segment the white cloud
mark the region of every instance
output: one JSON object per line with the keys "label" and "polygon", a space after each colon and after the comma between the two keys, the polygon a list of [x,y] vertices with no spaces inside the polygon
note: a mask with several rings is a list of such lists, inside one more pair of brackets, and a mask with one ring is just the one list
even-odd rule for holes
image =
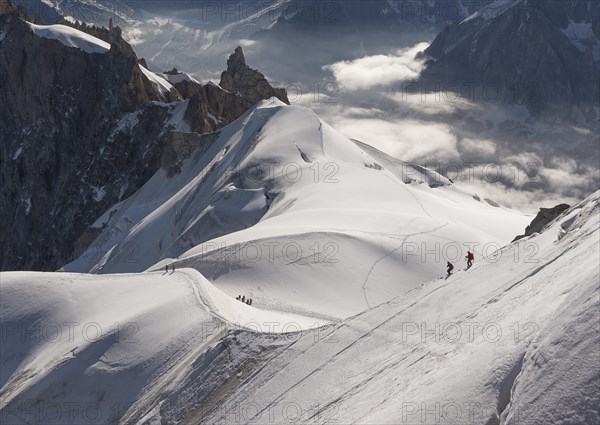
{"label": "white cloud", "polygon": [[367,89],[378,86],[384,86],[389,84],[413,79],[418,77],[424,66],[423,61],[415,59],[416,54],[428,47],[428,43],[420,43],[415,46],[410,48],[399,50],[395,55],[384,55],[366,56],[362,58],[350,61],[341,61],[324,67],[324,69],[332,71],[336,79],[340,86],[347,90],[358,90]]}
{"label": "white cloud", "polygon": [[546,168],[542,167],[539,171],[540,176],[546,181],[553,190],[558,191],[565,194],[568,193],[576,194],[583,193],[581,189],[591,185],[593,178],[589,171],[587,173],[577,174],[565,169],[551,168]]}
{"label": "white cloud", "polygon": [[246,39],[242,39],[238,41],[240,46],[245,48],[253,46],[257,43],[256,42],[255,40]]}
{"label": "white cloud", "polygon": [[355,108],[351,111],[341,108],[323,111],[322,116],[324,120],[348,137],[356,139],[368,144],[394,157],[408,161],[424,160],[431,161],[454,161],[459,158],[457,147],[457,138],[447,125],[436,123],[427,123],[410,119],[392,121],[385,118],[385,114],[378,110],[371,110],[362,116],[355,114],[361,110]]}
{"label": "white cloud", "polygon": [[456,187],[470,193],[478,196],[481,200],[488,199],[492,200],[505,207],[519,210],[528,213],[535,214],[540,207],[551,207],[563,202],[575,202],[575,199],[569,198],[553,193],[548,194],[546,190],[524,191],[514,188],[510,188],[499,182],[493,183],[483,180],[479,180],[455,182]]}
{"label": "white cloud", "polygon": [[465,150],[479,156],[490,157],[496,153],[496,146],[494,142],[489,140],[483,140],[466,138],[460,141],[461,147]]}

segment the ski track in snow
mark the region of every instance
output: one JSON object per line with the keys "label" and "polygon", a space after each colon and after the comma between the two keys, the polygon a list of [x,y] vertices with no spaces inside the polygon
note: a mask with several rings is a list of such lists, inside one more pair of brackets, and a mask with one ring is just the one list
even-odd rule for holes
{"label": "ski track in snow", "polygon": [[[261,103],[234,123],[222,129],[210,147],[200,147],[183,161],[179,174],[167,178],[161,170],[131,198],[114,208],[115,214],[93,246],[101,247],[104,259],[95,266],[78,259],[64,268],[69,271],[112,273],[160,270],[166,264],[197,269],[229,294],[261,294],[259,306],[271,311],[280,309],[318,318],[330,317],[342,319],[436,277],[436,265],[409,258],[410,268],[388,260],[401,250],[407,237],[412,237],[411,242],[432,245],[438,241],[458,243],[465,241],[483,242],[509,240],[531,220],[526,216],[504,209],[493,209],[455,188],[441,177],[386,155],[367,145],[346,138],[318,118],[314,111],[300,106],[287,106],[273,99]],[[266,259],[265,245],[274,243],[283,246],[296,243],[300,254],[290,259],[279,253],[274,264]],[[318,309],[302,292],[310,293],[318,280],[334,282]],[[120,252],[130,246],[139,247],[140,261],[128,266],[118,261]],[[357,294],[351,305],[334,305],[335,292],[342,290]],[[257,246],[264,251],[258,263],[246,262],[244,254]],[[478,217],[478,211],[499,223],[491,234],[486,228],[486,220]],[[299,172],[298,179],[288,177],[286,167],[292,163]],[[399,235],[409,223],[420,223],[409,235]],[[406,184],[406,173],[422,176]],[[258,177],[245,175],[246,170],[259,170]],[[395,276],[397,281],[376,279],[380,276]],[[350,261],[351,257],[362,258],[359,262]],[[246,209],[254,216],[250,221]]]}
{"label": "ski track in snow", "polygon": [[[405,243],[408,238],[412,236],[430,234],[447,226],[449,224],[445,222],[445,224],[438,227],[429,231],[419,232],[405,235],[404,239],[400,245],[389,252],[375,261],[369,270],[365,279],[362,287],[365,299],[366,304],[369,309],[371,308],[366,292],[366,286],[373,271],[377,265],[383,260],[403,248]],[[409,227],[418,218],[415,218],[408,223],[405,227]]]}
{"label": "ski track in snow", "polygon": [[[358,338],[335,353],[327,360],[318,367],[313,369],[310,373],[303,377],[282,393],[256,414],[250,418],[248,422],[252,423],[254,419],[261,417],[263,413],[273,407],[289,393],[315,374],[334,362],[335,362],[338,357],[359,343],[364,339],[372,335],[376,331],[402,314],[408,309],[418,304],[419,300],[418,299],[399,311],[393,314],[383,321],[363,334]],[[422,297],[423,298],[435,292],[448,285],[446,284],[434,289]],[[377,375],[378,374],[376,373],[362,383],[372,380]],[[403,358],[395,364],[397,364],[404,360]],[[347,393],[352,392],[349,389]]]}
{"label": "ski track in snow", "polygon": [[[570,298],[591,288],[589,281],[598,275],[597,264],[585,263],[588,252],[597,253],[598,193],[565,213],[541,233],[500,248],[498,263],[482,258],[467,271],[459,270],[445,279],[435,279],[439,265],[414,257],[412,264],[394,258],[399,251],[405,254],[407,241],[431,246],[439,240],[456,243],[510,240],[531,217],[481,203],[446,182],[436,187],[429,176],[409,184],[397,167],[411,166],[355,143],[337,133],[308,109],[265,102],[222,130],[208,149],[194,152],[182,164],[180,173],[168,178],[162,169],[132,197],[109,210],[112,215],[97,245],[107,248],[93,272],[132,272],[128,274],[9,273],[3,276],[2,322],[17,322],[33,316],[40,321],[133,321],[142,325],[138,345],[127,347],[104,336],[96,342],[76,341],[23,346],[15,339],[0,348],[11,373],[0,390],[0,411],[19,402],[19,397],[85,402],[114,393],[136,397],[132,406],[118,419],[120,423],[142,423],[141,417],[179,424],[191,420],[218,423],[217,413],[197,411],[207,399],[225,407],[239,401],[262,403],[244,422],[258,423],[279,405],[298,399],[319,401],[318,410],[302,414],[305,422],[315,421],[342,407],[341,423],[389,423],[398,419],[398,400],[411,394],[417,401],[448,401],[443,386],[431,383],[445,378],[454,398],[495,406],[495,416],[510,417],[526,395],[536,397],[526,382],[537,373],[536,356],[557,350],[552,327],[557,312]],[[552,342],[540,345],[525,341],[497,344],[400,341],[399,327],[407,323],[462,323],[493,320],[506,324],[516,321],[538,321]],[[312,174],[292,184],[284,178],[246,179],[235,172],[260,164],[295,164],[303,170],[312,170],[311,164],[328,161],[338,166],[337,185],[317,185]],[[316,253],[307,250],[291,261],[245,261],[246,248],[262,243],[295,243],[306,250],[317,242],[316,258],[327,257],[324,242],[336,243],[340,253],[336,263],[310,262]],[[146,271],[128,270],[114,257],[130,243],[140,247],[142,264],[129,265]],[[530,242],[538,245],[537,264],[511,260],[510,251]],[[253,329],[248,323],[298,323],[298,331]],[[250,307],[234,299],[235,293],[265,298]],[[47,388],[48,377],[64,381],[65,390],[57,395]],[[227,250],[195,244],[207,231],[219,235],[207,241]],[[80,391],[88,379],[98,380],[97,388]],[[163,273],[165,264],[176,266],[176,271]],[[215,382],[195,382],[218,374]],[[265,193],[275,193],[271,204],[264,199]],[[204,336],[204,325],[218,329]],[[586,371],[578,370],[576,377],[584,381]]]}

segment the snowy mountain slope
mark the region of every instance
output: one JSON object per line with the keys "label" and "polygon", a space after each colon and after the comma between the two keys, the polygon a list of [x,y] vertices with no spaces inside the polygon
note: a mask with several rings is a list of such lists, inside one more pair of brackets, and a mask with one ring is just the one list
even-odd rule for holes
{"label": "snowy mountain slope", "polygon": [[[163,268],[165,264],[196,268],[229,295],[245,294],[253,297],[259,306],[321,317],[347,317],[443,274],[446,258],[458,263],[472,244],[478,256],[488,255],[519,233],[530,219],[525,215],[477,201],[470,195],[455,188],[442,176],[390,157],[366,145],[349,140],[323,122],[309,109],[272,100],[263,103],[217,134],[203,136],[186,147],[188,151],[175,174],[163,168],[137,193],[105,215],[112,217],[99,237],[81,257],[65,267],[67,271],[102,273],[129,272]],[[344,304],[336,301],[341,293],[348,295]]]}
{"label": "snowy mountain slope", "polygon": [[[238,423],[254,423],[269,420],[281,424],[291,417],[301,423],[441,423],[533,424],[548,423],[597,423],[600,400],[597,365],[599,360],[597,327],[600,305],[597,284],[599,277],[599,192],[580,205],[574,219],[563,216],[542,234],[505,247],[495,263],[483,262],[467,272],[460,271],[447,280],[432,281],[411,292],[321,332],[321,340],[306,336],[279,350],[275,361],[257,367],[257,372],[244,382],[244,386],[218,402],[219,408],[204,423],[218,423],[242,417]],[[527,255],[528,246],[538,247],[534,256]]]}
{"label": "snowy mountain slope", "polygon": [[[586,0],[560,1],[496,0],[456,25],[450,25],[440,33],[425,51],[430,58],[420,78],[425,82],[439,84],[474,85],[476,92],[487,85],[496,84],[499,88],[498,98],[504,103],[525,105],[538,117],[541,113],[567,117],[574,121],[594,123],[598,121],[598,63],[596,58],[600,41],[600,11],[596,1]],[[487,100],[479,92],[468,96],[480,100]]]}
{"label": "snowy mountain slope", "polygon": [[165,93],[169,93],[174,89],[170,82],[166,79],[158,75],[144,67],[145,66],[139,65],[142,72],[151,82],[154,86],[158,88],[161,92]]}
{"label": "snowy mountain slope", "polygon": [[[241,329],[262,329],[268,322],[295,323],[294,331],[328,323],[291,314],[263,311],[245,305],[225,295],[194,270],[185,270],[167,274],[161,273],[95,276],[89,275],[29,273],[1,273],[2,296],[0,320],[2,325],[2,373],[0,377],[0,407],[3,423],[19,423],[19,413],[11,409],[22,401],[55,396],[57,385],[64,383],[68,388],[63,394],[67,400],[96,400],[104,406],[120,406],[125,413],[125,407],[154,389],[172,384],[177,372],[229,332]],[[98,423],[113,423],[115,411],[104,408]],[[67,410],[55,423],[69,423]],[[79,415],[77,423],[88,423]],[[283,330],[272,328],[277,333]]]}
{"label": "snowy mountain slope", "polygon": [[224,53],[232,50],[237,46],[246,42],[257,33],[270,27],[284,12],[288,1],[258,1],[248,3],[232,2],[198,3],[182,10],[161,7],[145,10],[146,4],[140,3],[134,18],[123,25],[123,36],[132,44],[139,55],[146,58],[155,67],[161,69],[170,69],[174,66],[190,70],[198,74],[200,79],[216,78],[219,71],[218,64],[222,62]]}
{"label": "snowy mountain slope", "polygon": [[242,81],[259,83],[261,88],[248,97],[241,91],[225,91],[215,84],[202,85],[190,80],[170,83],[163,75],[151,72],[123,39],[118,27],[105,28],[91,27],[83,24],[35,25],[10,8],[5,11],[3,2],[0,17],[0,83],[4,98],[0,105],[1,157],[7,159],[0,168],[2,186],[0,216],[5,224],[0,236],[3,254],[0,258],[0,268],[6,270],[55,270],[78,257],[99,234],[89,227],[109,207],[127,198],[143,185],[161,166],[161,157],[172,150],[170,130],[209,132],[215,131],[239,117],[260,99],[267,99],[274,95],[286,101],[285,89],[274,89],[262,76],[261,72],[248,68],[240,48],[236,64]]}
{"label": "snowy mountain slope", "polygon": [[184,82],[191,82],[199,84],[201,84],[200,82],[196,80],[188,74],[186,73],[180,73],[174,74],[164,73],[160,75],[168,81],[168,82],[172,84],[176,84]]}
{"label": "snowy mountain slope", "polygon": [[[4,423],[48,422],[50,405],[62,407],[53,411],[53,419],[89,423],[84,406],[97,408],[102,423],[286,423],[291,419],[299,423],[476,423],[536,424],[543,423],[597,423],[600,398],[597,383],[599,302],[597,289],[600,224],[599,192],[566,212],[541,233],[504,247],[496,262],[478,262],[469,272],[460,270],[447,280],[434,280],[342,322],[299,333],[273,335],[291,319],[230,300],[192,269],[167,275],[163,272],[98,276],[55,273],[1,273],[0,321],[6,341],[0,347],[3,363],[0,409]],[[231,326],[231,317],[254,322],[253,326]],[[118,322],[120,331],[115,341],[114,322]],[[537,248],[532,256],[529,246]]]}
{"label": "snowy mountain slope", "polygon": [[94,53],[103,54],[110,50],[110,44],[104,41],[90,35],[77,30],[73,28],[62,25],[37,25],[28,23],[33,30],[35,34],[41,37],[58,40],[67,47],[76,47],[88,53]]}
{"label": "snowy mountain slope", "polygon": [[44,23],[55,23],[61,16],[87,23],[107,26],[109,19],[113,19],[117,24],[121,25],[134,22],[137,14],[135,5],[132,1],[114,0],[73,0],[69,1],[59,0],[13,0],[13,3],[24,8],[30,16],[34,17],[39,16]]}

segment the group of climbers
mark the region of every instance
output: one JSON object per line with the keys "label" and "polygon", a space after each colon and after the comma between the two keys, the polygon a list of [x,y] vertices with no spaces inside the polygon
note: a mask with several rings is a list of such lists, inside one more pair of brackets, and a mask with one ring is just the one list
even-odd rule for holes
{"label": "group of climbers", "polygon": [[[469,251],[467,251],[467,256],[465,257],[467,261],[467,270],[472,266],[474,259],[474,253]],[[451,275],[453,270],[454,270],[454,266],[451,262],[447,262],[447,272],[449,277]]]}
{"label": "group of climbers", "polygon": [[235,299],[242,302],[248,305],[252,305],[253,300],[250,298],[246,298],[245,296],[239,295],[237,295],[239,296]]}

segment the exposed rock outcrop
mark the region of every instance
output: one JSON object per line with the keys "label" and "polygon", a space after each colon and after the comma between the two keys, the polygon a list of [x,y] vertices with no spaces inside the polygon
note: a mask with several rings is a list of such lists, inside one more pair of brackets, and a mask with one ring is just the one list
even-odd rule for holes
{"label": "exposed rock outcrop", "polygon": [[[0,84],[3,100],[0,105],[1,156],[3,160],[1,169],[0,216],[4,224],[0,237],[2,252],[2,269],[52,270],[61,266],[67,259],[76,254],[75,242],[86,227],[111,205],[126,197],[147,180],[160,165],[161,152],[155,146],[169,115],[167,109],[147,102],[154,101],[175,101],[177,96],[161,92],[142,74],[132,49],[121,49],[118,42],[106,54],[89,54],[77,48],[66,47],[59,41],[37,36],[27,23],[13,13],[0,16],[0,31],[6,35],[0,46]],[[112,131],[124,115],[138,112],[137,120],[139,132],[126,137]]]}
{"label": "exposed rock outcrop", "polygon": [[[0,171],[0,219],[4,225],[0,237],[0,270],[56,270],[86,249],[97,231],[92,225],[104,212],[136,191],[161,167],[166,149],[180,155],[181,145],[167,141],[168,132],[179,128],[210,132],[235,120],[257,99],[234,95],[213,84],[204,85],[193,83],[183,97],[175,87],[169,90],[141,66],[131,47],[123,40],[118,26],[108,29],[63,22],[111,43],[110,50],[103,54],[89,53],[75,47],[67,47],[59,41],[38,36],[23,18],[23,11],[16,11],[7,3],[2,3],[6,12],[0,16],[0,89],[2,101],[0,105],[0,156],[2,160]],[[271,96],[270,88],[261,86],[261,94]],[[177,172],[175,160],[169,167]]]}
{"label": "exposed rock outcrop", "polygon": [[210,133],[232,122],[259,101],[275,97],[289,105],[286,89],[272,87],[262,73],[249,67],[246,63],[242,48],[238,47],[233,54],[229,57],[227,70],[222,73],[220,86],[213,83],[201,84],[175,69],[164,73],[184,99],[189,99],[189,104],[185,114],[185,118],[193,132],[200,133]]}
{"label": "exposed rock outcrop", "polygon": [[227,62],[227,70],[222,73],[220,84],[222,88],[243,98],[248,102],[248,107],[263,99],[275,97],[287,104],[290,103],[285,89],[274,88],[270,85],[262,73],[249,67],[246,63],[245,57],[241,47],[237,47],[234,53],[229,58]]}
{"label": "exposed rock outcrop", "polygon": [[162,167],[167,171],[167,175],[171,176],[180,172],[182,163],[186,159],[190,158],[192,152],[200,148],[199,152],[204,152],[218,137],[219,132],[205,134],[201,134],[190,132],[169,131],[167,135],[165,147],[162,159]]}
{"label": "exposed rock outcrop", "polygon": [[527,227],[524,235],[520,235],[514,238],[513,242],[526,237],[530,236],[535,233],[540,233],[546,225],[550,223],[563,213],[565,211],[571,207],[566,204],[560,204],[552,208],[541,208],[537,215]]}
{"label": "exposed rock outcrop", "polygon": [[2,14],[11,13],[15,11],[16,9],[14,5],[12,4],[11,0],[0,0],[0,15]]}

